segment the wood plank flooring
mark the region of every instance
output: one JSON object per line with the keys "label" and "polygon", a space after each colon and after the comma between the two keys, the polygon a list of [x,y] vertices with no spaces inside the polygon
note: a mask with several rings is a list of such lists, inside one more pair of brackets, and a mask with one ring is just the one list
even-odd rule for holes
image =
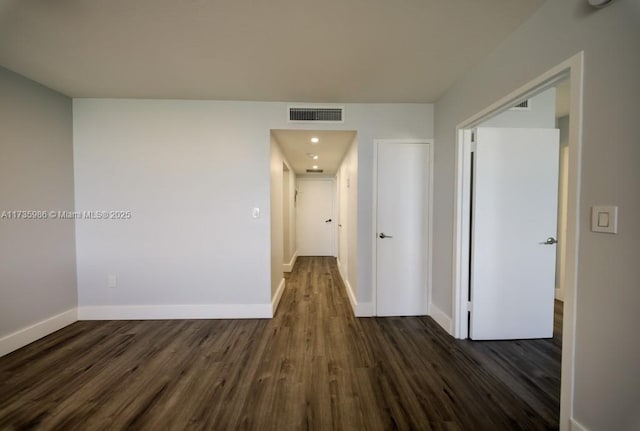
{"label": "wood plank flooring", "polygon": [[333,258],[300,258],[290,276],[276,317],[271,320],[202,320],[78,322],[0,359],[0,430],[8,430],[326,430],[531,430],[558,429],[561,345],[559,330],[553,339],[506,342],[477,342],[453,340],[430,318],[354,318]]}

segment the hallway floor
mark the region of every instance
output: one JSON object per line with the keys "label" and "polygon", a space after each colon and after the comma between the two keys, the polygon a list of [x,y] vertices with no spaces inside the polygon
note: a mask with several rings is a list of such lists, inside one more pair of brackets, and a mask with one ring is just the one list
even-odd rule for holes
{"label": "hallway floor", "polygon": [[560,334],[549,340],[478,342],[454,340],[430,318],[354,318],[333,257],[299,257],[274,319],[244,320],[94,321],[80,321],[0,359],[0,430],[52,429],[112,430],[125,429],[172,430],[479,430],[558,429],[560,374]]}

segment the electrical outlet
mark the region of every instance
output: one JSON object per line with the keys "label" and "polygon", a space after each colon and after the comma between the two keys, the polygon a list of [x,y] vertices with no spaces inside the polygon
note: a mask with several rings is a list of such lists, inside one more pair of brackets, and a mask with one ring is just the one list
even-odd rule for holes
{"label": "electrical outlet", "polygon": [[116,275],[108,275],[108,283],[107,283],[109,288],[116,288],[117,286],[117,279]]}

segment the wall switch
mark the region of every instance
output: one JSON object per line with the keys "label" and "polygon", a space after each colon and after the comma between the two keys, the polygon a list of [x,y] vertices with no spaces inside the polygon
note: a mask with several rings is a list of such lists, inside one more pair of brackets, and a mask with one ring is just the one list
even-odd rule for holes
{"label": "wall switch", "polygon": [[617,220],[618,206],[592,206],[592,211],[591,230],[594,232],[617,234]]}
{"label": "wall switch", "polygon": [[260,217],[260,208],[256,207],[252,209],[252,217],[255,219]]}
{"label": "wall switch", "polygon": [[117,280],[116,275],[108,275],[108,287],[111,288],[116,288],[117,286]]}

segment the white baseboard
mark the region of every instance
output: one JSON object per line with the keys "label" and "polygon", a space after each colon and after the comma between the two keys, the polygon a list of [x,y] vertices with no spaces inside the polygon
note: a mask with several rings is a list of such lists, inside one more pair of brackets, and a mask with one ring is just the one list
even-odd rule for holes
{"label": "white baseboard", "polygon": [[453,323],[451,317],[450,317],[438,307],[432,303],[430,305],[430,316],[444,329],[451,335],[453,335]]}
{"label": "white baseboard", "polygon": [[570,430],[573,431],[589,431],[588,429],[573,418],[570,418]]}
{"label": "white baseboard", "polygon": [[343,280],[351,306],[351,307],[353,311],[356,316],[358,315],[358,305],[353,291],[348,281],[349,280]]}
{"label": "white baseboard", "polygon": [[292,272],[293,269],[298,256],[298,252],[296,250],[293,255],[289,263],[283,264],[283,272]]}
{"label": "white baseboard", "polygon": [[72,309],[36,323],[13,333],[0,338],[0,356],[3,356],[29,344],[35,341],[77,321],[77,308]]}
{"label": "white baseboard", "polygon": [[216,304],[194,305],[144,305],[122,306],[79,306],[78,311],[78,320],[157,320],[180,319],[226,319],[271,318],[273,312],[272,303],[265,304]]}
{"label": "white baseboard", "polygon": [[354,293],[348,280],[347,279],[344,269],[339,259],[336,260],[339,274],[342,280],[346,290],[354,315],[357,315],[357,302]]}
{"label": "white baseboard", "polygon": [[283,293],[285,288],[285,278],[282,278],[278,288],[273,298],[272,299],[272,317],[275,316],[276,311]]}
{"label": "white baseboard", "polygon": [[564,301],[564,295],[563,290],[559,289],[555,289],[555,299],[562,301]]}
{"label": "white baseboard", "polygon": [[348,297],[353,311],[356,317],[369,317],[373,316],[373,308],[372,303],[358,303],[356,299],[355,295],[351,286],[345,275],[345,272],[339,259],[337,259],[337,264],[339,273],[347,292]]}
{"label": "white baseboard", "polygon": [[346,287],[347,284],[347,275],[345,270],[339,258],[336,258],[336,261],[338,269],[339,274]]}
{"label": "white baseboard", "polygon": [[362,303],[357,303],[356,307],[356,311],[355,313],[356,317],[370,317],[374,316],[373,304],[370,302],[364,303],[360,302]]}

